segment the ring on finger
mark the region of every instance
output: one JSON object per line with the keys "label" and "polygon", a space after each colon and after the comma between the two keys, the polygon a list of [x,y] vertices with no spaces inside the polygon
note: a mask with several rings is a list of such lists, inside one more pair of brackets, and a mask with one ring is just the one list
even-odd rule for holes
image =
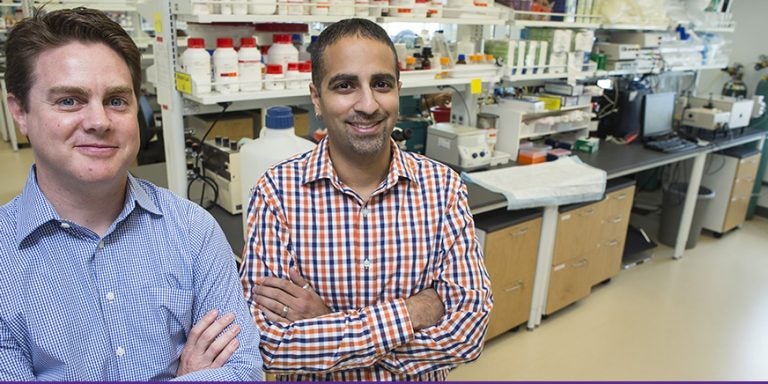
{"label": "ring on finger", "polygon": [[285,305],[284,304],[282,311],[282,317],[286,318],[289,310],[289,307]]}
{"label": "ring on finger", "polygon": [[301,288],[306,290],[311,288],[310,284],[308,283],[307,283],[302,286],[303,287]]}

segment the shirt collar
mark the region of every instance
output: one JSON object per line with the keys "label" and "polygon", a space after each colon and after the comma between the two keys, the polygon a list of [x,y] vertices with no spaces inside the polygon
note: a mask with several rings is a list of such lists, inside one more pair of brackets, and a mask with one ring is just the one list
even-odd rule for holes
{"label": "shirt collar", "polygon": [[[307,161],[303,177],[302,184],[306,184],[315,182],[321,179],[327,179],[339,183],[338,177],[332,163],[328,149],[328,138],[326,137],[316,146],[310,155],[304,160]],[[413,182],[418,182],[414,176],[417,172],[414,168],[416,165],[411,155],[401,151],[397,144],[390,138],[390,147],[392,150],[392,160],[389,171],[386,178],[386,188],[390,188],[396,184],[401,178]]]}
{"label": "shirt collar", "polygon": [[[41,226],[51,221],[59,222],[63,220],[41,191],[36,178],[36,166],[32,165],[25,186],[19,200],[18,219],[16,235],[17,246],[26,238]],[[149,212],[158,215],[162,215],[160,210],[138,180],[129,174],[128,176],[127,191],[124,206],[116,221],[122,221],[137,205]]]}

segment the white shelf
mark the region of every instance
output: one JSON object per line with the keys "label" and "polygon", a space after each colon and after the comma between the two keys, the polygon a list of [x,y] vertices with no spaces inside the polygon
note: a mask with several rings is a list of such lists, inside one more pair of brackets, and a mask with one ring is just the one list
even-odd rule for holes
{"label": "white shelf", "polygon": [[[309,90],[305,87],[298,89],[272,90],[265,90],[249,92],[225,93],[214,92],[200,95],[182,94],[184,98],[202,105],[213,105],[223,102],[252,102],[252,105],[266,105],[280,103],[287,103],[298,100],[309,103]],[[421,74],[417,71],[408,72],[404,77],[401,73],[404,94],[414,90],[429,89],[445,86],[465,86],[470,84],[473,80],[478,79],[484,83],[499,81],[498,71],[484,71],[475,73],[471,76],[461,77],[450,77],[451,71],[447,70],[450,76],[438,79],[434,77],[440,70],[429,70]]]}
{"label": "white shelf", "polygon": [[668,25],[655,25],[633,24],[602,24],[599,29],[614,30],[629,30],[638,31],[636,30],[645,31],[666,31],[670,29]]}
{"label": "white shelf", "polygon": [[519,137],[520,140],[556,134],[574,132],[588,129],[588,125],[579,125],[567,129],[561,130],[554,130],[542,132],[537,132],[521,133]]}
{"label": "white shelf", "polygon": [[111,0],[59,0],[58,2],[38,1],[34,1],[33,6],[38,7],[45,5],[45,9],[52,10],[79,7],[86,7],[98,9],[104,11],[112,11],[119,12],[123,11],[128,12],[133,12],[137,11],[137,0]]}
{"label": "white shelf", "polygon": [[[342,16],[296,15],[230,15],[208,14],[195,15],[179,14],[179,19],[187,22],[207,24],[222,23],[271,23],[275,22],[286,23],[311,23],[315,22],[326,23],[332,23],[351,16]],[[376,21],[376,17],[361,17],[372,21]]]}
{"label": "white shelf", "polygon": [[702,27],[694,28],[694,31],[698,32],[719,33],[731,33],[735,32],[735,27],[733,26],[729,26],[731,27]]}
{"label": "white shelf", "polygon": [[601,25],[598,23],[576,22],[555,21],[541,20],[513,20],[512,25],[519,27],[539,27],[571,29],[599,29]]}
{"label": "white shelf", "polygon": [[209,24],[222,23],[268,23],[275,22],[276,18],[282,18],[290,21],[282,21],[280,22],[301,23],[332,23],[350,17],[362,18],[381,23],[432,23],[449,24],[482,25],[491,24],[500,25],[506,22],[504,15],[473,15],[468,17],[444,18],[435,18],[393,17],[389,16],[385,17],[361,16],[327,15],[239,15],[220,15],[216,14],[198,15],[192,15],[185,14],[179,15],[179,19],[186,22]]}
{"label": "white shelf", "polygon": [[450,24],[473,25],[487,25],[485,24],[501,25],[506,23],[505,15],[468,15],[465,17],[435,17],[420,18],[394,17],[389,16],[385,17],[375,18],[378,23],[392,23],[396,22],[403,23],[431,23]]}

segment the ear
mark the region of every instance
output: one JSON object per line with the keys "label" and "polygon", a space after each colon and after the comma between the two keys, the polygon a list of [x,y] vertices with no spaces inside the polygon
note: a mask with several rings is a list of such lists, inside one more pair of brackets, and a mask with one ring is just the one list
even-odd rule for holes
{"label": "ear", "polygon": [[26,117],[27,117],[27,113],[24,109],[20,100],[13,94],[7,94],[7,104],[11,114],[14,120],[18,126],[19,130],[23,135],[28,136],[28,129]]}
{"label": "ear", "polygon": [[314,109],[315,115],[319,118],[321,118],[322,112],[321,114],[320,103],[320,96],[314,84],[315,83],[310,83],[309,87],[310,91],[311,99]]}

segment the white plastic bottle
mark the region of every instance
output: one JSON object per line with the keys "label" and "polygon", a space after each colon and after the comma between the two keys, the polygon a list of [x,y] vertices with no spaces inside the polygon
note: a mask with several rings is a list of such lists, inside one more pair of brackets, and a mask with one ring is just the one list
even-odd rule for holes
{"label": "white plastic bottle", "polygon": [[268,51],[267,64],[280,64],[283,68],[283,73],[287,73],[287,64],[290,62],[299,62],[299,53],[292,43],[290,34],[275,34],[273,37],[273,43]]}
{"label": "white plastic bottle", "polygon": [[212,4],[202,3],[193,3],[192,8],[192,13],[197,15],[202,14],[210,14],[211,12]]}
{"label": "white plastic bottle", "polygon": [[187,48],[182,54],[180,59],[182,71],[190,75],[193,83],[193,94],[198,94],[211,93],[211,79],[212,75],[211,56],[205,48],[205,42],[203,38],[190,37],[187,41]]}
{"label": "white plastic bottle", "polygon": [[286,106],[274,106],[266,109],[265,126],[257,139],[249,141],[241,147],[240,152],[241,167],[240,172],[244,239],[247,234],[247,220],[249,204],[257,181],[273,165],[294,155],[309,151],[316,147],[314,143],[296,136],[294,128],[294,118],[291,108]]}
{"label": "white plastic bottle", "polygon": [[224,93],[234,93],[239,91],[238,64],[238,55],[233,46],[233,42],[232,38],[217,38],[217,47],[214,52],[213,57],[214,78],[215,80],[214,89],[219,92]]}
{"label": "white plastic bottle", "polygon": [[312,68],[311,61],[304,61],[299,63],[299,69],[300,89],[307,89],[311,82],[311,72]]}
{"label": "white plastic bottle", "polygon": [[216,14],[227,15],[231,15],[233,11],[232,6],[231,0],[215,0],[215,2],[213,5],[213,13]]}
{"label": "white plastic bottle", "polygon": [[248,13],[248,4],[241,0],[235,0],[232,5],[232,14],[237,15],[247,15]]}
{"label": "white plastic bottle", "polygon": [[286,89],[299,89],[301,84],[299,69],[299,62],[288,62],[288,69],[285,75],[286,83]]}
{"label": "white plastic bottle", "polygon": [[270,15],[275,14],[277,6],[277,0],[248,0],[248,13],[256,15]]}
{"label": "white plastic bottle", "polygon": [[257,46],[255,37],[242,37],[240,47],[238,54],[238,67],[241,91],[258,91],[262,89],[262,67],[260,50]]}
{"label": "white plastic bottle", "polygon": [[283,67],[279,64],[267,64],[266,68],[266,72],[264,78],[264,90],[280,90],[285,89],[285,75],[283,72]]}

